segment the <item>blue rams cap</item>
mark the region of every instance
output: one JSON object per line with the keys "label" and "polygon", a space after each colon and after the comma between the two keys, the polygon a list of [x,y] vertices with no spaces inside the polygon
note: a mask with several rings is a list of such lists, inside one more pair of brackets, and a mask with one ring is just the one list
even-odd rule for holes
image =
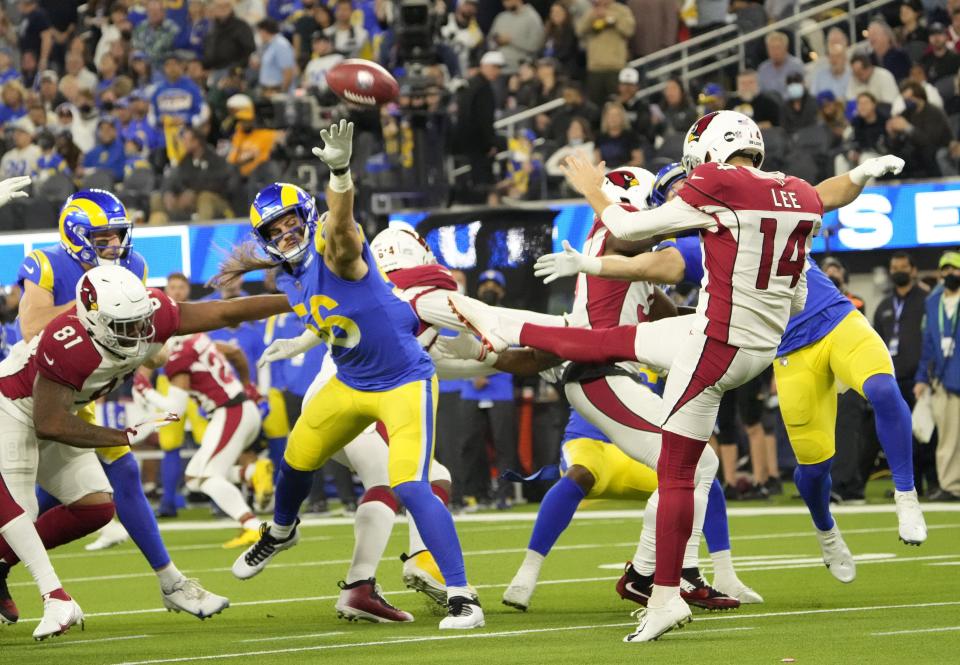
{"label": "blue rams cap", "polygon": [[491,269],[481,273],[478,280],[478,284],[482,284],[483,282],[492,281],[498,284],[503,288],[506,288],[506,277],[499,271]]}

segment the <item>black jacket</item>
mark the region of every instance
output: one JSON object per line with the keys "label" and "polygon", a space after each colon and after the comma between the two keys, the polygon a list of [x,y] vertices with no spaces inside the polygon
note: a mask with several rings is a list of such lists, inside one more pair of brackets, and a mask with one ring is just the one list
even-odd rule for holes
{"label": "black jacket", "polygon": [[454,145],[455,151],[459,154],[484,154],[497,145],[497,138],[493,125],[495,118],[495,97],[492,84],[484,77],[478,74],[470,79],[466,88],[460,89],[458,97],[458,119]]}
{"label": "black jacket", "polygon": [[215,21],[205,43],[203,62],[204,68],[216,70],[234,66],[241,66],[245,67],[250,56],[256,50],[252,29],[246,22],[232,14],[223,21]]}
{"label": "black jacket", "polygon": [[[899,319],[899,328],[896,336],[898,340],[896,356],[892,354],[896,378],[900,380],[912,380],[919,365],[922,346],[922,326],[925,310],[925,301],[929,293],[915,285],[902,300],[902,310]],[[884,299],[878,306],[874,316],[874,327],[888,347],[897,326],[896,311],[901,301],[894,293]]]}

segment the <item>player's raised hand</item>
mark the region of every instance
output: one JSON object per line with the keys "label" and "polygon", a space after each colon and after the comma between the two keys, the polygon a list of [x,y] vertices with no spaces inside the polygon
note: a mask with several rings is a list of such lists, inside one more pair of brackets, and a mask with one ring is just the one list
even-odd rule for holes
{"label": "player's raised hand", "polygon": [[135,445],[143,442],[152,434],[156,432],[161,428],[175,422],[179,422],[180,418],[175,414],[169,413],[157,413],[147,420],[131,427],[128,427],[125,431],[127,435],[129,445]]}
{"label": "player's raised hand", "polygon": [[276,339],[264,350],[257,363],[257,367],[261,368],[272,362],[292,358],[308,351],[323,342],[320,337],[308,330],[296,338]]}
{"label": "player's raised hand", "polygon": [[26,197],[30,194],[21,190],[27,187],[31,184],[31,177],[27,176],[20,176],[6,179],[0,181],[0,206],[6,205],[10,200]]}
{"label": "player's raised hand", "polygon": [[888,174],[898,175],[903,170],[905,163],[903,159],[895,155],[886,155],[873,158],[864,161],[862,165],[866,167],[864,172],[871,177],[879,177]]}
{"label": "player's raised hand", "polygon": [[352,142],[355,124],[342,118],[339,123],[331,125],[328,129],[321,130],[320,134],[324,144],[323,148],[314,147],[312,153],[326,163],[331,170],[340,170],[349,167],[352,151]]}
{"label": "player's raised hand", "polygon": [[456,336],[439,336],[431,349],[438,357],[459,360],[483,360],[487,355],[487,350],[476,337],[468,333],[461,332]]}
{"label": "player's raised hand", "polygon": [[565,239],[562,244],[564,252],[547,254],[539,257],[534,266],[535,276],[543,278],[544,283],[548,284],[562,277],[572,276],[582,272],[598,275],[601,263],[599,258],[585,256],[570,245]]}
{"label": "player's raised hand", "polygon": [[566,158],[559,168],[570,185],[579,193],[586,196],[595,191],[599,190],[603,183],[605,175],[605,162],[596,165],[592,164],[581,156],[573,154]]}

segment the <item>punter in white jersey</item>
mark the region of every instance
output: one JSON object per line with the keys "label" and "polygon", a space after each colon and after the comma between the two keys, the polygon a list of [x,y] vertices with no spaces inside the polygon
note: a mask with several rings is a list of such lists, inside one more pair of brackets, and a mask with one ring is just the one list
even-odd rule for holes
{"label": "punter in white jersey", "polygon": [[750,380],[771,363],[790,314],[802,309],[805,299],[805,257],[813,237],[821,225],[822,203],[814,188],[801,180],[780,174],[759,171],[765,150],[757,124],[742,114],[722,110],[702,117],[690,128],[685,141],[684,165],[690,175],[674,200],[650,212],[619,204],[610,205],[601,190],[603,169],[572,157],[564,168],[569,181],[588,201],[611,232],[619,238],[639,239],[691,230],[700,233],[704,253],[705,292],[694,316],[605,330],[549,329],[511,321],[451,297],[459,312],[495,350],[516,342],[581,362],[608,362],[625,359],[649,362],[657,343],[668,335],[685,339],[670,366],[660,420],[664,438],[658,470],[660,497],[657,519],[657,561],[653,593],[636,631],[624,639],[630,642],[650,641],[691,619],[690,609],[680,596],[680,577],[684,548],[690,534],[694,515],[693,488],[696,465],[713,429],[722,393]]}
{"label": "punter in white jersey", "polygon": [[[137,444],[174,417],[158,413],[145,422],[122,431],[90,424],[75,414],[86,404],[112,391],[175,335],[190,334],[290,310],[285,297],[262,296],[215,303],[174,303],[158,289],[147,290],[140,279],[121,266],[103,265],[87,271],[77,284],[75,309],[58,315],[32,341],[18,343],[0,366],[0,431],[4,432],[5,453],[0,459],[0,475],[13,498],[33,520],[47,550],[89,534],[110,520],[114,511],[110,486],[93,448]],[[165,607],[180,612],[182,595],[197,600],[196,614],[203,618],[224,610],[230,601],[202,590],[195,580],[189,580],[173,569],[175,584],[162,592]],[[38,508],[35,490],[37,483],[61,502],[61,506],[47,511],[37,519]],[[0,558],[11,564],[17,560],[5,543],[0,543]]]}
{"label": "punter in white jersey", "polygon": [[[237,485],[243,480],[236,460],[257,439],[262,421],[258,407],[248,396],[244,385],[250,380],[246,357],[236,346],[215,344],[204,332],[171,339],[164,350],[165,360],[163,368],[169,382],[167,394],[163,395],[147,385],[135,384],[134,396],[156,410],[171,412],[181,419],[186,412],[189,398],[194,398],[209,418],[199,448],[190,460],[184,473],[188,491],[204,493],[226,514],[238,522],[242,530],[241,535],[225,543],[224,548],[247,546],[258,540],[260,521],[248,504]],[[233,366],[242,372],[244,381],[239,378]],[[224,351],[232,355],[229,361]]]}

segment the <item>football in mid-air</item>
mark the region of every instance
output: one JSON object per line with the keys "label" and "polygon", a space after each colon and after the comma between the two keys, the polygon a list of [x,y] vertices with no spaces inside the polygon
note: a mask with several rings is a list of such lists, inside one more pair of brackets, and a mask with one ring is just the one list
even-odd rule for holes
{"label": "football in mid-air", "polygon": [[385,68],[374,62],[361,59],[347,59],[332,68],[327,74],[327,85],[337,96],[346,101],[365,106],[380,106],[395,100],[399,94],[399,83]]}

